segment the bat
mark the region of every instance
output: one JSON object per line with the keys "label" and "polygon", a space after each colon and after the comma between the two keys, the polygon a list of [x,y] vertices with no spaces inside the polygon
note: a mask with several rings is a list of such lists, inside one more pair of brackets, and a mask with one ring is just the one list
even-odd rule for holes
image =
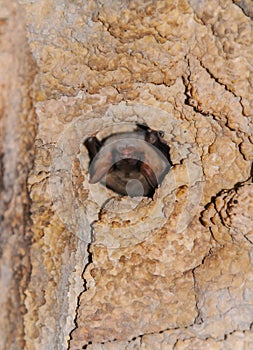
{"label": "bat", "polygon": [[90,178],[89,182],[92,184],[100,182],[117,193],[122,195],[135,196],[145,196],[152,197],[156,189],[172,166],[169,153],[170,148],[163,140],[164,133],[161,131],[152,130],[145,124],[137,124],[137,130],[130,132],[115,133],[109,136],[100,141],[94,136],[87,138],[84,142],[89,154],[90,160],[89,170]]}

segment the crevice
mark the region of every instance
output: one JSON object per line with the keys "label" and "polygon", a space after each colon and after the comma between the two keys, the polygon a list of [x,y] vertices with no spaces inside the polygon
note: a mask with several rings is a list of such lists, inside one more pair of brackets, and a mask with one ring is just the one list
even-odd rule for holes
{"label": "crevice", "polygon": [[83,349],[87,349],[89,345],[92,345],[92,341],[89,342],[85,345],[81,348]]}
{"label": "crevice", "polygon": [[[247,117],[248,116],[244,114],[244,107],[242,103],[242,98],[241,96],[237,96],[236,93],[231,90],[226,84],[221,82],[219,78],[218,78],[212,73],[210,69],[206,67],[201,59],[197,58],[198,61],[201,67],[207,72],[211,79],[212,79],[220,86],[224,87],[224,90],[232,95],[240,105],[241,107],[241,111],[243,116]],[[233,131],[237,130],[232,128],[228,125],[228,121],[225,125],[229,130]]]}
{"label": "crevice", "polygon": [[1,193],[4,189],[4,163],[3,161],[4,155],[3,153],[0,153],[0,191]]}
{"label": "crevice", "polygon": [[[73,321],[75,326],[70,332],[69,334],[69,338],[67,342],[67,350],[70,350],[71,348],[71,342],[73,339],[73,334],[78,327],[78,316],[79,310],[81,303],[81,298],[84,293],[88,290],[87,286],[87,282],[85,278],[83,278],[83,276],[87,268],[93,261],[92,252],[90,251],[91,245],[93,243],[89,243],[87,247],[88,256],[86,265],[84,267],[83,272],[81,277],[83,280],[84,281],[83,286],[84,287],[83,289],[77,297],[77,301],[75,311],[75,316]],[[91,237],[93,237],[92,230],[91,231]],[[92,343],[90,341],[87,345],[87,346]],[[87,347],[83,348],[84,349]]]}
{"label": "crevice", "polygon": [[241,97],[237,96],[233,91],[228,88],[226,84],[223,83],[215,76],[214,75],[210,70],[210,69],[206,67],[202,61],[198,58],[197,57],[198,63],[199,61],[201,67],[207,72],[211,79],[212,79],[219,85],[224,87],[225,91],[229,92],[230,93],[237,99],[241,100]]}
{"label": "crevice", "polygon": [[[244,153],[242,149],[243,142],[244,140],[238,144],[238,150],[242,157],[244,161],[248,161],[248,160]],[[250,173],[250,177],[252,177],[253,173],[253,164],[252,162],[252,167]],[[246,139],[251,143],[249,139],[249,137]]]}
{"label": "crevice", "polygon": [[[154,335],[158,334],[162,334],[168,331],[175,331],[180,329],[180,327],[176,327],[174,328],[170,328],[155,332],[145,333],[138,335],[135,336],[128,340],[126,339],[123,341],[127,342],[125,343],[131,345],[131,343],[137,340],[138,341],[139,339],[140,348],[140,350],[143,342],[143,337],[146,336]],[[122,341],[122,339],[118,339],[116,338],[114,339],[102,342],[96,343],[92,341],[89,342],[82,347],[82,349],[87,349],[89,345],[95,344],[106,345]],[[187,329],[187,327],[182,327],[182,329]],[[68,350],[70,350],[69,348]]]}
{"label": "crevice", "polygon": [[143,342],[143,336],[141,334],[140,339],[140,348],[142,348]]}
{"label": "crevice", "polygon": [[252,20],[253,18],[253,5],[252,3],[252,8],[247,8],[247,3],[246,5],[245,0],[232,0],[232,3],[242,11],[245,16]]}
{"label": "crevice", "polygon": [[243,235],[244,237],[250,245],[253,245],[253,241],[248,238],[247,235]]}
{"label": "crevice", "polygon": [[[224,121],[223,119],[224,125],[220,124],[221,119],[216,117],[211,111],[206,111],[200,108],[197,101],[196,100],[192,98],[191,91],[192,86],[190,77],[191,79],[190,59],[189,59],[186,54],[185,59],[187,61],[188,71],[186,75],[182,77],[185,88],[184,95],[185,93],[185,104],[193,109],[193,111],[200,114],[205,117],[207,116],[211,117],[218,122],[221,127],[225,126],[226,127],[233,132],[237,130],[235,129],[230,127],[229,125],[227,116],[225,115],[222,117],[226,119]],[[227,85],[223,83],[215,76],[213,74],[203,63],[198,57],[194,56],[195,58],[199,63],[201,68],[202,68],[206,71],[210,78],[211,79],[215,81],[218,85],[223,87],[225,91],[231,94],[236,100],[240,105],[242,114],[243,116],[247,117],[244,113],[244,107],[242,103],[242,98],[241,96],[237,96],[231,89],[229,89]]]}
{"label": "crevice", "polygon": [[[192,327],[194,325],[199,325],[203,323],[204,321],[201,314],[201,310],[199,306],[200,301],[198,296],[199,292],[199,286],[198,288],[197,278],[195,272],[199,267],[205,264],[206,259],[208,259],[213,254],[212,249],[211,247],[207,253],[206,253],[202,259],[201,263],[190,270],[192,274],[193,280],[194,291],[195,299],[195,303],[197,314],[197,315],[192,325],[189,326]],[[185,327],[186,329],[190,327],[188,326],[189,327]]]}
{"label": "crevice", "polygon": [[183,84],[185,88],[184,92],[185,98],[185,104],[193,109],[193,111],[205,117],[208,116],[212,116],[214,119],[214,116],[208,111],[206,112],[198,108],[198,102],[192,98],[191,91],[192,86],[190,81],[191,79],[191,70],[190,59],[189,59],[186,54],[185,59],[187,63],[188,70],[185,76],[182,76],[182,78]]}
{"label": "crevice", "polygon": [[[196,276],[195,275],[195,271],[198,267],[198,266],[193,269],[192,268],[193,284],[194,289],[195,305],[197,313],[197,317],[196,315],[194,322],[192,323],[195,324],[199,325],[203,323],[203,319],[201,315],[201,311],[199,307],[199,302],[198,293],[199,293]],[[204,257],[202,261],[201,265],[203,264],[206,257]]]}

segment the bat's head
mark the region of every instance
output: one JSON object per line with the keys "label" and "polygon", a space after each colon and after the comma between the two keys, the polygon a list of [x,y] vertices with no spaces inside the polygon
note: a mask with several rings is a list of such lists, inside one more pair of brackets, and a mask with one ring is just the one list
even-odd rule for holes
{"label": "bat's head", "polygon": [[122,159],[133,158],[133,157],[136,152],[136,147],[132,144],[120,144],[116,146],[116,151],[121,155]]}
{"label": "bat's head", "polygon": [[145,140],[141,140],[141,136],[137,133],[123,133],[121,134],[112,136],[109,140],[108,144],[109,148],[112,153],[112,158],[116,163],[119,161],[124,160],[128,160],[131,164],[135,163],[139,160],[142,160],[143,156],[143,150],[140,146],[140,142]]}
{"label": "bat's head", "polygon": [[136,144],[134,139],[132,140],[121,140],[116,144],[114,149],[113,150],[114,155],[113,155],[115,162],[122,160],[127,160],[131,163],[135,163],[139,160],[141,160],[142,154],[138,148],[138,145]]}

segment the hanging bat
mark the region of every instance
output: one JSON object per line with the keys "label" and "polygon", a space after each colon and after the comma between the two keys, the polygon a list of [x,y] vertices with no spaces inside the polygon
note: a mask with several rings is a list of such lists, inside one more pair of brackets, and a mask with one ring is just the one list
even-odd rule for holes
{"label": "hanging bat", "polygon": [[91,159],[89,169],[90,179],[90,183],[95,183],[100,182],[117,193],[124,195],[135,196],[147,196],[152,197],[156,189],[163,179],[166,173],[170,170],[171,164],[169,153],[169,147],[162,139],[164,135],[162,131],[151,130],[146,124],[137,124],[137,131],[129,132],[125,132],[113,134],[106,138],[100,141],[95,137],[89,137],[83,142],[89,153]]}

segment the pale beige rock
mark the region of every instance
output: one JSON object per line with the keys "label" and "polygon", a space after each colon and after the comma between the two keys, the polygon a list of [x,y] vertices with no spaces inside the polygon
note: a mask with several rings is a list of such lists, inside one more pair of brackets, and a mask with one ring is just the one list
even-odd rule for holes
{"label": "pale beige rock", "polygon": [[[118,1],[90,2],[41,0],[37,1],[19,0],[25,12],[29,45],[38,67],[33,100],[38,121],[34,165],[28,180],[30,193],[33,240],[31,248],[31,275],[26,291],[24,324],[26,349],[48,349],[48,344],[54,349],[188,349],[194,343],[194,349],[230,349],[232,343],[250,348],[252,340],[250,331],[253,320],[252,271],[252,185],[250,177],[253,156],[252,115],[252,65],[253,57],[251,8],[248,2],[180,0],[176,3],[170,0],[156,2],[136,1],[132,2]],[[100,184],[90,185],[88,172],[89,158],[83,142],[86,137],[95,134],[104,137],[115,131],[132,130],[135,122],[146,122],[151,128],[163,130],[171,151],[172,168],[157,191],[153,199],[120,197]]]}
{"label": "pale beige rock", "polygon": [[25,291],[28,285],[31,270],[30,257],[31,235],[29,228],[29,197],[26,185],[27,178],[31,169],[34,155],[34,141],[36,130],[36,119],[33,107],[33,82],[36,71],[36,64],[32,57],[26,36],[25,21],[25,11],[15,0],[5,1],[0,0],[0,292],[0,348],[13,350],[23,349],[25,345],[24,334],[24,315],[26,311],[24,303],[25,297]]}

